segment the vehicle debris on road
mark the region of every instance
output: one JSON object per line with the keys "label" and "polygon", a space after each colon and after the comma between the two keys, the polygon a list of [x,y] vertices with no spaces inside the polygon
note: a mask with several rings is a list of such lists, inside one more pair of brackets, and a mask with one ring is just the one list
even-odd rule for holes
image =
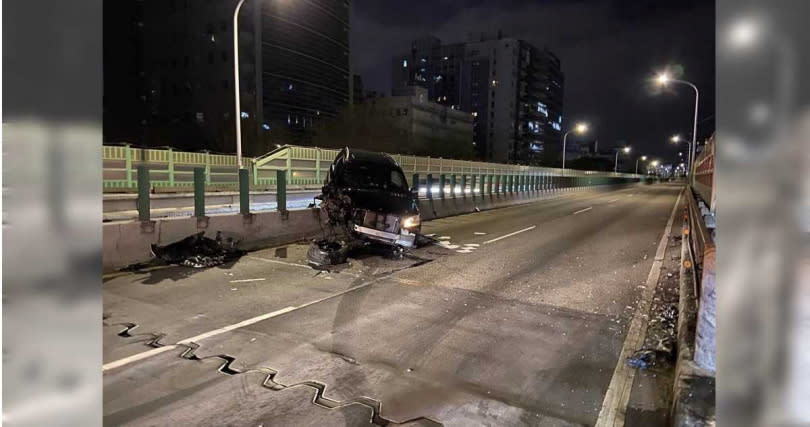
{"label": "vehicle debris on road", "polygon": [[236,247],[238,241],[230,237],[225,238],[221,232],[217,232],[216,237],[212,239],[204,236],[206,232],[202,231],[176,242],[163,246],[151,244],[152,256],[169,264],[181,265],[194,268],[207,268],[223,264],[228,261],[239,257],[245,253]]}

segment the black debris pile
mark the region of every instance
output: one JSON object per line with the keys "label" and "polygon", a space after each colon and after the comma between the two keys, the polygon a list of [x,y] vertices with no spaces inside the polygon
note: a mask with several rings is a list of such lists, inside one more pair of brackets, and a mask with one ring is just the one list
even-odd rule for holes
{"label": "black debris pile", "polygon": [[326,269],[330,266],[346,263],[350,245],[344,241],[334,240],[322,239],[316,240],[311,243],[307,253],[307,258],[308,262],[313,268],[320,269]]}
{"label": "black debris pile", "polygon": [[162,247],[157,245],[151,245],[153,256],[167,263],[186,266],[194,268],[207,268],[223,264],[228,261],[240,257],[245,252],[236,248],[238,241],[230,237],[224,237],[219,231],[214,239],[209,238],[204,236],[205,232],[203,231]]}

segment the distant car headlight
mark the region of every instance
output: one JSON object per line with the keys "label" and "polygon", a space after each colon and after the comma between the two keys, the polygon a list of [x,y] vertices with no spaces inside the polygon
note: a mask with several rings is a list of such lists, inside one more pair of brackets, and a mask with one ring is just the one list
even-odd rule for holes
{"label": "distant car headlight", "polygon": [[413,229],[418,228],[420,224],[420,216],[418,215],[414,215],[416,216],[412,216],[403,218],[401,222],[402,228],[410,230]]}

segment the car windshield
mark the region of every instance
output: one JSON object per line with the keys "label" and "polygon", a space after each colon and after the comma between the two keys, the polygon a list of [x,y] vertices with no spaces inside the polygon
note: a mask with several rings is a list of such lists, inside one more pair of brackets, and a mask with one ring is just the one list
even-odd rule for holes
{"label": "car windshield", "polygon": [[369,189],[379,189],[398,192],[407,192],[407,183],[404,176],[400,170],[387,166],[383,166],[371,163],[353,163],[347,166],[344,176],[345,184],[351,187]]}

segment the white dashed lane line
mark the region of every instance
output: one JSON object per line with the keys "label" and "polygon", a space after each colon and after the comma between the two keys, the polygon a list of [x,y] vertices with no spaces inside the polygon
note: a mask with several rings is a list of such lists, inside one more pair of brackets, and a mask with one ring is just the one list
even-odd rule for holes
{"label": "white dashed lane line", "polygon": [[593,209],[592,207],[588,207],[580,210],[573,213],[573,215],[577,215],[577,214],[585,212]]}
{"label": "white dashed lane line", "polygon": [[483,242],[484,245],[498,241],[502,239],[510,237],[515,235],[521,233],[532,230],[536,228],[536,225],[534,225],[529,227],[510,233],[493,239]]}

